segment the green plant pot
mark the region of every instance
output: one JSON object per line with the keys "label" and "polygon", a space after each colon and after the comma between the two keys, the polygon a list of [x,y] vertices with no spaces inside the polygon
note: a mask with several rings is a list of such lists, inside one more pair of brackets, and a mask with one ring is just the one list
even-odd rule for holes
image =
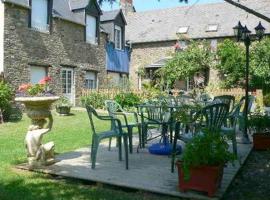
{"label": "green plant pot", "polygon": [[60,114],[61,115],[66,116],[70,114],[71,107],[69,106],[57,106],[56,108],[56,112]]}

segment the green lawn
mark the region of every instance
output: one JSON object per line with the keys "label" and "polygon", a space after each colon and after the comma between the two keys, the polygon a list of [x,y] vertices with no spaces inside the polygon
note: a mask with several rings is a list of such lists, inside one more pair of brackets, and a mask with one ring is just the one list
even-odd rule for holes
{"label": "green lawn", "polygon": [[[122,191],[120,189],[107,186],[102,187],[92,184],[73,180],[57,179],[58,178],[36,173],[32,173],[25,171],[16,170],[14,167],[16,164],[26,162],[26,152],[24,146],[24,138],[30,121],[25,115],[20,122],[14,123],[8,123],[0,125],[0,200],[55,200],[69,199],[76,200],[86,199],[93,200],[135,200],[139,199],[150,200],[155,199],[166,200],[170,198],[140,192]],[[70,151],[81,147],[90,146],[91,135],[88,117],[86,112],[80,111],[73,111],[74,115],[73,116],[61,117],[54,114],[54,123],[53,130],[44,137],[44,142],[49,141],[54,141],[56,146],[56,152],[59,153]],[[109,124],[103,124],[99,123],[98,126],[101,130],[109,127]]]}

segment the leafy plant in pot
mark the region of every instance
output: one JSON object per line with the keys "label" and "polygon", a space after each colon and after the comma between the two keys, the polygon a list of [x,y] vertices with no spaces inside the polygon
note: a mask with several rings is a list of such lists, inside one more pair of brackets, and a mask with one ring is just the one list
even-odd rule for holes
{"label": "leafy plant in pot", "polygon": [[179,182],[179,189],[183,191],[190,189],[207,192],[209,197],[212,197],[216,192],[221,183],[223,175],[223,169],[227,162],[232,162],[237,158],[234,154],[229,151],[229,146],[224,137],[217,133],[210,132],[206,130],[203,134],[198,135],[194,136],[191,142],[187,143],[186,147],[183,154],[180,158],[176,163],[178,168]]}
{"label": "leafy plant in pot", "polygon": [[270,149],[270,117],[261,113],[257,113],[252,115],[249,117],[248,125],[250,132],[253,132],[253,141],[254,149],[257,150],[265,150]]}
{"label": "leafy plant in pot", "polygon": [[63,96],[57,101],[56,106],[56,112],[60,114],[61,115],[66,116],[70,114],[70,110],[72,106],[68,98]]}

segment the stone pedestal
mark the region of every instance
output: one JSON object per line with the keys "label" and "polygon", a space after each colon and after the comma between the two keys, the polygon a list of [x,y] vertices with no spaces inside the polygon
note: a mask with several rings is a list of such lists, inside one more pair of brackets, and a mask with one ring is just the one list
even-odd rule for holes
{"label": "stone pedestal", "polygon": [[25,106],[27,115],[31,120],[31,124],[28,129],[25,139],[25,145],[27,149],[27,154],[28,160],[30,167],[37,167],[54,163],[54,143],[50,142],[42,145],[42,140],[43,136],[51,130],[53,123],[53,118],[50,109],[52,103],[60,98],[56,96],[51,97],[19,97],[15,98],[15,101],[23,103]]}

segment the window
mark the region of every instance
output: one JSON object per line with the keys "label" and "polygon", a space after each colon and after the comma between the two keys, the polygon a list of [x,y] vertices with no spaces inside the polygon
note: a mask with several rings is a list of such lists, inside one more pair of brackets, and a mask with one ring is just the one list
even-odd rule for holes
{"label": "window", "polygon": [[122,49],[122,28],[118,26],[115,26],[115,48],[118,49]]}
{"label": "window", "polygon": [[205,31],[210,32],[217,32],[218,28],[218,25],[216,24],[211,24],[213,25],[208,25],[207,30]]}
{"label": "window", "polygon": [[189,26],[182,26],[184,27],[179,27],[178,31],[176,32],[179,34],[186,34],[188,32]]}
{"label": "window", "polygon": [[36,30],[43,32],[47,32],[49,31],[48,20],[48,0],[32,0],[31,18],[31,27]]}
{"label": "window", "polygon": [[96,17],[88,15],[86,17],[86,42],[88,42],[92,44],[97,44],[97,38],[96,40],[97,32],[96,34],[97,26],[97,22]]}
{"label": "window", "polygon": [[30,69],[30,73],[31,77],[30,81],[32,84],[36,84],[37,83],[42,79],[47,76],[47,68],[45,67],[35,66],[31,66]]}
{"label": "window", "polygon": [[217,39],[212,39],[210,44],[211,48],[212,53],[213,52],[216,52],[217,50]]}
{"label": "window", "polygon": [[86,72],[85,79],[85,88],[90,89],[96,89],[97,85],[97,80],[96,73],[94,72],[88,72],[90,71]]}

